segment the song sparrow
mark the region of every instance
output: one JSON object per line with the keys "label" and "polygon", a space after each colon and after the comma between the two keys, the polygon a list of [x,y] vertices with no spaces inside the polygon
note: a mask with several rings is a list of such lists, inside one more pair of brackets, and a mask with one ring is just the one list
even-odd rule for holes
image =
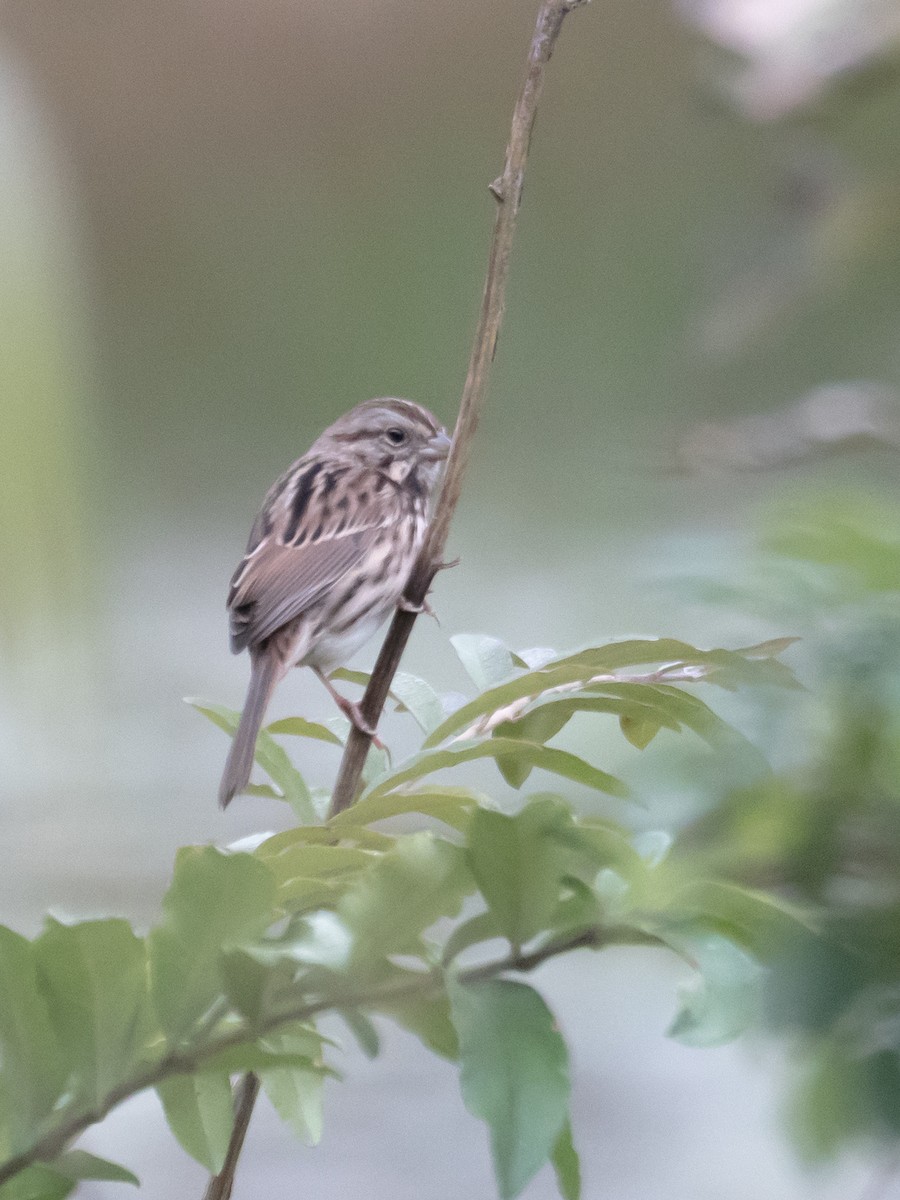
{"label": "song sparrow", "polygon": [[337,693],[326,676],[370,638],[398,603],[423,539],[429,502],[451,442],[433,414],[407,399],[381,398],[361,403],[330,426],[269,490],[251,531],[246,553],[233,577],[228,598],[232,652],[250,650],[251,676],[242,716],[229,753],[218,795],[223,808],[249,782],[258,732],[274,688],[291,667],[308,665],[317,673],[343,711],[357,724],[361,723],[358,707]]}

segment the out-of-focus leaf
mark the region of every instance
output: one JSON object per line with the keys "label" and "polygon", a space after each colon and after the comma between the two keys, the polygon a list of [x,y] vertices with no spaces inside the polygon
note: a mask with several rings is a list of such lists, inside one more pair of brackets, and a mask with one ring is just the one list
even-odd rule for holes
{"label": "out-of-focus leaf", "polygon": [[29,1144],[41,1122],[51,1111],[65,1083],[65,1072],[44,998],[40,990],[33,945],[25,938],[4,927],[0,927],[0,1061],[2,1065],[2,1114],[9,1137],[9,1151],[14,1152]]}
{"label": "out-of-focus leaf", "polygon": [[260,1042],[231,1047],[205,1061],[204,1072],[214,1074],[226,1073],[230,1076],[238,1073],[255,1072],[271,1069],[301,1069],[305,1071],[317,1071],[322,1074],[331,1073],[320,1065],[308,1054],[286,1051],[282,1052],[269,1049]]}
{"label": "out-of-focus leaf", "polygon": [[573,1142],[570,1121],[567,1119],[553,1148],[552,1161],[560,1194],[563,1200],[581,1200],[581,1173],[579,1157]]}
{"label": "out-of-focus leaf", "polygon": [[370,851],[356,847],[337,845],[310,844],[295,843],[274,854],[269,851],[269,842],[258,849],[257,856],[268,866],[280,889],[295,878],[310,878],[327,877],[333,879],[365,869],[376,856]]}
{"label": "out-of-focus leaf", "polygon": [[330,825],[341,829],[350,824],[363,824],[407,813],[414,812],[439,820],[457,829],[464,829],[467,825],[473,810],[480,804],[489,804],[487,798],[466,788],[432,786],[424,790],[400,790],[363,797],[349,808],[331,819]]}
{"label": "out-of-focus leaf", "polygon": [[588,848],[578,842],[570,811],[550,798],[531,803],[514,816],[483,810],[475,812],[469,828],[468,856],[472,873],[503,935],[515,946],[520,946],[547,928],[559,900],[563,875],[575,872],[575,860],[587,858]]}
{"label": "out-of-focus leaf", "polygon": [[393,844],[394,838],[386,834],[368,829],[353,820],[356,806],[339,815],[347,820],[332,819],[332,825],[341,825],[337,831],[331,825],[294,827],[277,834],[265,836],[256,846],[256,854],[267,864],[281,854],[300,846],[333,846],[349,842],[368,850],[387,850]]}
{"label": "out-of-focus leaf", "polygon": [[481,690],[492,687],[508,677],[514,670],[513,658],[509,650],[499,639],[483,634],[459,634],[449,638],[462,664],[477,687]]}
{"label": "out-of-focus leaf", "polygon": [[340,1008],[336,1010],[353,1034],[358,1044],[366,1056],[371,1059],[377,1057],[380,1051],[380,1039],[374,1024],[360,1010],[352,1008]]}
{"label": "out-of-focus leaf", "polygon": [[811,910],[786,900],[778,895],[721,881],[700,879],[675,894],[672,905],[689,918],[702,920],[706,924],[714,923],[746,945],[754,955],[770,959],[780,954],[800,930],[816,933],[817,925]]}
{"label": "out-of-focus leaf", "polygon": [[553,1152],[568,1117],[569,1081],[567,1052],[549,1009],[536,991],[524,984],[501,979],[467,986],[451,982],[449,988],[452,1016],[459,1037],[462,1095],[468,1110],[489,1124],[494,1165],[500,1193],[504,1200],[517,1196]]}
{"label": "out-of-focus leaf", "polygon": [[451,1019],[449,1003],[446,995],[413,997],[403,1000],[379,1003],[378,1010],[384,1013],[421,1040],[423,1044],[435,1053],[454,1062],[459,1056],[459,1046],[456,1031]]}
{"label": "out-of-focus leaf", "polygon": [[443,963],[448,964],[470,946],[486,941],[503,937],[498,918],[494,912],[486,911],[475,915],[455,928],[445,943],[443,954]]}
{"label": "out-of-focus leaf", "polygon": [[[316,815],[308,787],[300,774],[293,765],[285,751],[266,730],[261,730],[258,736],[255,751],[255,760],[262,769],[266,771],[281,792],[283,797],[291,806],[300,821],[307,823],[315,823]],[[231,736],[235,734],[240,718],[240,713],[220,705],[195,698],[186,698],[186,702]]]}
{"label": "out-of-focus leaf", "polygon": [[212,1173],[220,1172],[224,1163],[233,1124],[232,1094],[228,1073],[204,1073],[194,1075],[173,1077],[159,1084],[157,1088],[170,1129],[185,1151]]}
{"label": "out-of-focus leaf", "polygon": [[438,726],[444,718],[445,712],[440,697],[426,681],[416,676],[403,672],[397,672],[392,680],[391,693],[398,703],[398,709],[408,711],[426,734]]}
{"label": "out-of-focus leaf", "polygon": [[482,758],[504,758],[516,759],[612,795],[623,798],[628,796],[628,788],[622,781],[592,765],[575,755],[557,748],[500,738],[493,738],[483,741],[458,742],[444,748],[427,750],[407,760],[396,769],[375,780],[363,794],[361,801],[392,792],[403,785],[439,771]]}
{"label": "out-of-focus leaf", "polygon": [[140,1186],[140,1181],[132,1172],[120,1165],[80,1149],[74,1149],[59,1155],[51,1164],[53,1169],[73,1180],[89,1180],[119,1182]]}
{"label": "out-of-focus leaf", "polygon": [[831,1040],[819,1041],[814,1056],[804,1067],[804,1072],[794,1093],[788,1118],[790,1132],[802,1156],[812,1165],[833,1158],[843,1146],[863,1133],[874,1116],[867,1061],[854,1055],[845,1056]]}
{"label": "out-of-focus leaf", "polygon": [[297,1067],[282,1067],[263,1070],[259,1073],[262,1088],[278,1114],[292,1132],[307,1145],[314,1146],[321,1140],[323,1123],[322,1100],[322,1090],[323,1078],[321,1073]]}
{"label": "out-of-focus leaf", "polygon": [[343,745],[341,738],[331,729],[321,723],[312,721],[299,717],[288,717],[271,723],[264,727],[266,732],[272,735],[288,735],[302,737],[317,740],[336,745]]}
{"label": "out-of-focus leaf", "polygon": [[415,950],[420,934],[440,917],[456,915],[463,897],[473,886],[463,849],[426,832],[406,836],[356,878],[338,904],[338,914],[355,936],[355,956],[363,959]]}
{"label": "out-of-focus leaf", "polygon": [[718,934],[697,929],[662,929],[656,930],[661,937],[696,965],[697,974],[694,980],[679,987],[680,1009],[668,1031],[668,1035],[688,1046],[715,1046],[734,1039],[760,1018],[762,1006],[761,988],[764,970],[758,961],[730,940]]}
{"label": "out-of-focus leaf", "polygon": [[65,1062],[75,1074],[70,1084],[85,1101],[95,1103],[125,1077],[142,1056],[153,1026],[148,997],[145,945],[126,921],[117,919],[97,920],[67,926],[49,918],[44,932],[33,944],[40,983]]}
{"label": "out-of-focus leaf", "polygon": [[661,727],[659,723],[641,719],[623,714],[620,718],[620,727],[623,734],[630,743],[640,750],[645,749],[650,743],[659,731]]}
{"label": "out-of-focus leaf", "polygon": [[163,903],[164,921],[148,937],[153,1002],[164,1032],[172,1042],[182,1037],[220,995],[222,988],[221,958],[224,950],[259,936],[274,919],[276,886],[274,876],[257,857],[246,854],[225,854],[211,847],[186,847],[178,852],[173,879]]}
{"label": "out-of-focus leaf", "polygon": [[256,944],[247,944],[239,952],[266,966],[290,963],[300,966],[320,966],[330,970],[341,971],[348,967],[353,947],[352,933],[344,921],[333,912],[323,910],[305,915],[302,919],[292,922],[290,928],[279,938]]}
{"label": "out-of-focus leaf", "polygon": [[27,1168],[0,1186],[0,1200],[63,1200],[73,1192],[77,1182],[67,1175],[57,1171],[50,1165],[39,1164]]}

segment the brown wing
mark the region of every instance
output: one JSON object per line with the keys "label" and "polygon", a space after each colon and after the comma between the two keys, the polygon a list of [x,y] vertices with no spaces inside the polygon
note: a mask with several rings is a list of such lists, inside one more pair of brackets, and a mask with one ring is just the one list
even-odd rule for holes
{"label": "brown wing", "polygon": [[283,545],[272,538],[264,540],[257,549],[246,557],[233,577],[228,603],[231,616],[231,646],[235,654],[250,645],[258,644],[319,600],[366,557],[384,526],[377,525],[300,546]]}

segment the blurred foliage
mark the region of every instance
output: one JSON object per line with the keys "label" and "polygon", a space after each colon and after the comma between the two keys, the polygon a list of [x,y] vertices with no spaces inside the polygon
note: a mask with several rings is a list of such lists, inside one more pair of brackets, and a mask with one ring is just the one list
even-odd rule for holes
{"label": "blurred foliage", "polygon": [[802,676],[810,689],[783,704],[769,696],[762,719],[770,737],[770,751],[790,764],[760,784],[728,791],[683,831],[676,847],[685,861],[787,899],[805,911],[805,923],[782,924],[777,944],[770,944],[771,974],[766,987],[765,1017],[768,1028],[790,1039],[798,1074],[790,1122],[802,1151],[816,1159],[851,1145],[894,1142],[900,1134],[900,510],[867,497],[842,495],[798,498],[777,508],[770,518],[750,585],[705,588],[705,597],[804,632]]}
{"label": "blurred foliage", "polygon": [[[302,823],[227,851],[195,846],[180,851],[159,924],[143,939],[117,918],[64,925],[51,919],[34,942],[0,928],[0,1197],[64,1197],[75,1185],[69,1142],[128,1096],[155,1085],[172,1132],[186,1151],[213,1173],[224,1164],[233,1122],[231,1077],[253,1070],[286,1123],[310,1143],[321,1136],[321,1087],[334,1053],[313,1023],[318,1013],[337,1010],[368,1055],[380,1051],[370,1014],[382,1012],[419,1036],[427,1049],[459,1062],[463,1101],[488,1124],[499,1195],[517,1197],[544,1163],[552,1163],[563,1198],[577,1200],[582,1184],[569,1118],[570,1067],[565,1041],[543,997],[519,976],[558,954],[622,944],[665,946],[684,959],[695,978],[684,989],[671,1033],[690,1045],[712,1045],[733,1037],[758,1018],[765,964],[780,941],[771,934],[800,920],[792,907],[734,882],[686,878],[664,835],[633,834],[627,825],[590,812],[578,816],[562,793],[535,792],[504,809],[472,787],[433,778],[478,760],[492,760],[506,783],[520,790],[535,769],[622,800],[630,794],[625,782],[569,749],[549,745],[576,715],[617,719],[627,742],[641,750],[663,733],[693,732],[714,747],[743,753],[746,744],[691,689],[704,682],[725,690],[798,686],[778,658],[784,638],[739,650],[701,650],[672,639],[625,640],[559,654],[545,648],[514,653],[495,638],[469,634],[452,641],[478,692],[470,699],[436,693],[425,681],[401,675],[391,695],[423,732],[422,749],[397,764],[375,751],[356,805],[328,819],[326,793],[305,783],[277,739],[290,736],[342,743],[344,734],[296,717],[272,723],[258,742],[257,763]],[[82,1155],[78,1178],[131,1178],[124,1168]],[[193,702],[216,724],[233,733],[240,715],[217,705]],[[403,831],[394,818],[417,814],[420,827]]]}

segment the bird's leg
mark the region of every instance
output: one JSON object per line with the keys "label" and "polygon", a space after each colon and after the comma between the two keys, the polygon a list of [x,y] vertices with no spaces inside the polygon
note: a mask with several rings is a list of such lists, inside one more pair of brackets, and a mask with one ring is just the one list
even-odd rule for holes
{"label": "bird's leg", "polygon": [[440,624],[436,614],[426,598],[421,604],[415,604],[402,595],[397,604],[398,609],[402,611],[418,615],[424,613],[434,618]]}
{"label": "bird's leg", "polygon": [[353,727],[370,738],[378,749],[384,750],[385,746],[378,736],[375,728],[364,718],[359,703],[351,701],[340,694],[322,670],[317,667],[312,667],[315,673],[324,685],[342,713],[347,717]]}

